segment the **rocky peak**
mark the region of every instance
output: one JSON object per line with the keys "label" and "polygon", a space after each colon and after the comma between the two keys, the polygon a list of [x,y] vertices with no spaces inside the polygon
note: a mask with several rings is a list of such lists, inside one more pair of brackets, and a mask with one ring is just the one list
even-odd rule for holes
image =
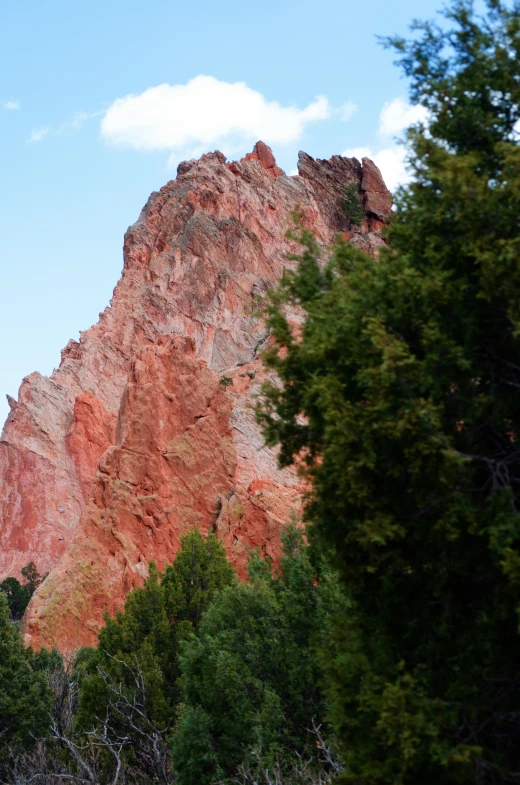
{"label": "rocky peak", "polygon": [[259,161],[263,168],[270,174],[275,177],[286,174],[276,164],[275,158],[271,149],[266,144],[259,140],[254,147],[252,153],[245,156],[244,160]]}
{"label": "rocky peak", "polygon": [[[0,438],[0,576],[16,575],[31,559],[47,578],[35,594],[24,619],[25,640],[35,646],[56,645],[65,652],[95,641],[106,607],[111,613],[121,606],[129,589],[142,583],[152,559],[162,568],[174,558],[182,533],[195,526],[204,531],[217,531],[240,575],[245,575],[247,555],[253,546],[277,559],[280,529],[301,506],[301,485],[292,469],[278,470],[275,453],[265,447],[251,408],[266,373],[258,356],[268,338],[264,326],[253,315],[256,301],[281,275],[295,244],[284,236],[297,207],[321,244],[328,244],[338,230],[372,256],[383,243],[379,230],[391,208],[390,197],[374,163],[336,156],[325,162],[300,153],[298,176],[285,176],[267,145],[260,142],[241,160],[229,164],[219,151],[179,164],[177,177],[151,196],[137,221],[124,235],[124,269],[110,304],[95,325],[65,347],[60,365],[49,378],[34,373],[24,379]],[[347,184],[356,182],[367,212],[363,226],[352,232],[341,209]]]}
{"label": "rocky peak", "polygon": [[328,160],[316,160],[304,152],[300,152],[298,160],[298,170],[300,175],[310,182],[324,209],[328,208],[328,219],[340,231],[344,230],[345,218],[341,208],[345,195],[345,187],[351,183],[356,184],[362,197],[366,215],[366,229],[379,230],[384,226],[386,217],[390,215],[392,208],[392,197],[384,182],[380,171],[373,161],[365,156],[361,163],[355,158],[335,156]]}

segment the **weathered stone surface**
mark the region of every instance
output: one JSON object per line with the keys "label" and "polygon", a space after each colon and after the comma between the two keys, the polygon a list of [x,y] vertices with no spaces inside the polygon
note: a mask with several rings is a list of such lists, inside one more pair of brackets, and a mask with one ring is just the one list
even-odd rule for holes
{"label": "weathered stone surface", "polygon": [[277,165],[273,154],[270,148],[263,142],[259,141],[255,146],[252,153],[246,155],[244,160],[258,160],[267,172],[276,177],[285,174]]}
{"label": "weathered stone surface", "polygon": [[[322,214],[328,225],[345,234],[347,238],[367,253],[371,253],[383,244],[379,233],[392,210],[392,197],[385,185],[378,167],[369,158],[363,158],[361,163],[355,158],[335,156],[328,160],[316,160],[301,151],[298,162],[299,173],[312,183],[313,190],[318,199]],[[351,227],[345,232],[346,218],[343,208],[346,186],[350,183],[355,183],[360,188],[366,215],[362,228]]]}
{"label": "weathered stone surface", "polygon": [[[251,155],[230,165],[219,151],[179,165],[177,178],[150,197],[138,220],[125,234],[124,269],[110,304],[96,324],[63,350],[60,366],[49,379],[34,373],[24,380],[5,425],[0,442],[0,576],[17,574],[30,559],[49,576],[31,601],[24,624],[27,641],[37,646],[55,644],[66,651],[94,640],[106,605],[111,611],[120,606],[128,589],[142,581],[151,558],[162,566],[175,555],[181,533],[192,526],[217,530],[238,570],[243,575],[248,549],[257,546],[277,558],[280,528],[299,507],[301,489],[294,471],[277,469],[275,454],[264,447],[251,407],[264,373],[258,355],[267,338],[264,326],[253,316],[256,300],[280,277],[293,244],[284,237],[293,211],[298,207],[320,243],[329,243],[337,232],[350,231],[341,209],[346,183],[356,181],[368,204],[371,193],[385,195],[370,163],[337,157],[320,162],[301,154],[298,176],[288,177],[277,167],[270,149],[259,142]],[[383,217],[384,205],[369,211],[363,227],[347,236],[371,255],[382,241],[372,222]],[[234,381],[229,387],[219,383],[224,375]]]}
{"label": "weathered stone surface", "polygon": [[22,567],[33,560],[42,574],[48,572],[57,562],[64,552],[73,534],[83,506],[83,499],[73,461],[67,450],[66,436],[73,421],[73,397],[57,378],[48,379],[35,372],[22,381],[17,402],[10,411],[0,441],[0,575],[18,575]]}
{"label": "weathered stone surface", "polygon": [[[31,603],[24,625],[27,642],[38,648],[43,642],[69,652],[90,643],[101,626],[105,607],[111,612],[120,607],[127,592],[139,584],[148,573],[148,562],[154,559],[161,569],[175,558],[182,534],[195,527],[205,532],[214,530],[224,543],[240,574],[245,575],[247,552],[256,546],[276,560],[280,528],[299,508],[300,494],[293,475],[280,476],[273,462],[258,481],[254,473],[255,452],[262,448],[261,442],[254,443],[256,427],[239,409],[251,406],[250,388],[255,386],[251,377],[263,372],[257,360],[232,376],[233,385],[221,385],[219,378],[196,353],[193,339],[177,336],[164,336],[137,352],[131,364],[129,381],[121,400],[115,445],[106,450],[99,462],[87,504],[70,547]],[[233,424],[245,438],[243,442],[233,439]],[[247,460],[239,470],[239,456]]]}
{"label": "weathered stone surface", "polygon": [[95,474],[100,457],[115,440],[116,416],[115,412],[108,412],[97,398],[89,391],[85,391],[77,396],[74,403],[74,417],[73,424],[66,437],[67,448],[74,461],[81,491],[86,502],[88,498],[91,484]]}
{"label": "weathered stone surface", "polygon": [[379,229],[383,225],[386,218],[390,213],[392,208],[392,197],[384,182],[380,171],[373,161],[367,158],[362,158],[362,173],[361,188],[364,193],[364,200],[365,210],[370,214],[377,219]]}

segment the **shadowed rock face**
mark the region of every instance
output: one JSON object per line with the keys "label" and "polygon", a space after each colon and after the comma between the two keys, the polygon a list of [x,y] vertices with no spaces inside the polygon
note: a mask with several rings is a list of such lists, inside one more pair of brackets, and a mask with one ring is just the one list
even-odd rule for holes
{"label": "shadowed rock face", "polygon": [[[323,162],[300,153],[299,176],[288,177],[278,168],[269,147],[259,142],[249,156],[230,165],[219,151],[179,165],[177,178],[150,197],[138,220],[125,235],[123,272],[110,304],[96,324],[64,349],[60,366],[49,379],[34,372],[22,382],[17,403],[13,400],[0,442],[0,577],[15,575],[31,560],[48,576],[31,601],[23,624],[27,643],[58,646],[64,652],[95,642],[105,607],[114,612],[132,587],[142,584],[150,559],[162,568],[176,555],[181,535],[192,527],[217,531],[239,573],[244,576],[248,551],[255,546],[277,559],[280,529],[300,507],[301,487],[293,470],[278,470],[274,453],[264,447],[251,407],[265,374],[258,356],[268,337],[262,324],[252,316],[256,301],[280,276],[294,245],[284,237],[293,211],[298,208],[321,244],[329,243],[338,231],[372,256],[383,243],[379,230],[391,209],[391,198],[373,162],[336,157]],[[367,215],[362,229],[352,231],[342,210],[345,187],[350,181],[359,184]]]}

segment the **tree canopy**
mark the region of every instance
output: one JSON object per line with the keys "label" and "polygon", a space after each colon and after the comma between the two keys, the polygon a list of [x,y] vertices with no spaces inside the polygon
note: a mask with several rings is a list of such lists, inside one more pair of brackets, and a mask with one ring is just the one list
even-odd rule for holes
{"label": "tree canopy", "polygon": [[318,663],[313,650],[326,628],[327,613],[334,601],[333,593],[328,593],[327,581],[316,582],[301,531],[289,526],[284,539],[284,554],[279,572],[272,576],[269,564],[257,556],[251,560],[249,582],[231,585],[218,594],[204,616],[197,634],[191,637],[185,645],[181,659],[183,701],[173,739],[173,761],[179,785],[205,785],[234,776],[240,764],[253,761],[258,755],[266,766],[292,761],[311,744],[308,731],[314,720],[321,722],[324,710]]}
{"label": "tree canopy", "polygon": [[45,674],[38,669],[32,650],[25,648],[21,635],[13,623],[9,621],[7,598],[0,591],[0,769],[12,755],[19,754],[33,745],[36,737],[45,732],[48,726],[51,704],[51,692],[47,685]]}
{"label": "tree canopy", "polygon": [[[143,588],[135,590],[128,595],[124,608],[112,618],[107,616],[99,637],[98,648],[84,652],[76,666],[81,685],[76,724],[86,732],[98,725],[101,718],[108,716],[114,732],[120,730],[121,717],[112,710],[113,684],[118,684],[130,701],[136,692],[136,673],[143,682],[142,688],[146,701],[146,717],[142,717],[143,727],[150,723],[162,733],[166,733],[173,723],[179,696],[178,680],[180,675],[179,658],[180,642],[197,629],[203,612],[207,609],[215,592],[237,581],[233,568],[227,560],[224,549],[212,533],[205,539],[198,530],[193,530],[181,539],[181,548],[174,562],[161,574],[154,565],[150,565],[150,575]],[[138,740],[140,731],[135,729],[129,733]]]}
{"label": "tree canopy", "polygon": [[0,591],[6,595],[11,618],[15,620],[20,620],[24,613],[32,595],[43,579],[40,575],[34,563],[31,562],[21,570],[22,575],[25,580],[23,584],[15,577],[6,577],[0,584]]}
{"label": "tree canopy", "polygon": [[[411,84],[412,99],[428,109],[428,121],[407,133],[412,183],[400,192],[387,235],[389,247],[374,261],[339,239],[327,257],[308,230],[299,229],[303,249],[295,272],[287,271],[265,308],[275,342],[265,358],[283,384],[266,386],[258,414],[270,445],[280,444],[282,466],[297,460],[313,486],[306,508],[312,536],[337,567],[353,607],[337,624],[329,651],[323,654],[333,719],[346,765],[343,781],[360,783],[503,783],[517,780],[520,765],[520,451],[517,443],[520,432],[520,148],[517,141],[520,112],[520,6],[488,0],[486,16],[479,18],[470,2],[454,2],[442,25],[416,23],[412,40],[391,39]],[[284,310],[287,304],[301,306],[307,315],[300,337],[293,336]]]}

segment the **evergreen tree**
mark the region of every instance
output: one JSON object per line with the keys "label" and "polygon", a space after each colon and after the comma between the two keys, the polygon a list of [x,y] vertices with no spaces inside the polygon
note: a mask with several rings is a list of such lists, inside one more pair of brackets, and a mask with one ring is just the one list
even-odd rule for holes
{"label": "evergreen tree", "polygon": [[[153,563],[144,588],[135,590],[128,595],[124,609],[111,618],[107,617],[105,626],[100,633],[98,647],[83,653],[76,667],[81,684],[80,700],[77,721],[80,726],[88,730],[105,714],[109,699],[106,681],[100,674],[100,669],[122,685],[129,696],[135,687],[134,670],[138,667],[146,684],[148,718],[158,726],[166,728],[171,722],[178,699],[179,656],[179,643],[196,628],[204,611],[209,605],[215,592],[236,580],[234,570],[227,560],[223,547],[212,533],[205,539],[197,529],[181,538],[181,548],[173,564],[161,575]],[[117,729],[117,719],[113,719],[113,726]]]}
{"label": "evergreen tree", "polygon": [[0,592],[3,592],[6,597],[11,619],[19,621],[22,617],[29,602],[31,595],[26,587],[21,585],[19,581],[13,577],[9,577],[0,582]]}
{"label": "evergreen tree", "polygon": [[266,562],[257,557],[253,558],[250,569],[250,582],[235,584],[219,593],[204,616],[197,634],[186,645],[181,659],[184,702],[173,739],[173,759],[179,785],[203,785],[233,776],[239,764],[259,751],[265,763],[272,765],[277,757],[288,758],[303,750],[308,742],[306,729],[323,714],[323,699],[318,683],[318,667],[310,645],[324,627],[326,601],[321,597],[300,531],[289,528],[284,544],[285,553],[279,574],[273,578]]}
{"label": "evergreen tree", "polygon": [[21,573],[25,580],[24,589],[25,587],[31,596],[39,586],[43,579],[40,575],[37,569],[35,564],[31,560],[23,569],[22,567]]}
{"label": "evergreen tree", "polygon": [[365,217],[365,212],[363,207],[363,203],[356,184],[351,182],[345,189],[345,196],[343,206],[344,211],[351,224],[357,226],[361,226]]}
{"label": "evergreen tree", "polygon": [[15,577],[8,577],[0,583],[0,591],[4,592],[7,598],[11,619],[16,620],[20,620],[24,613],[32,595],[43,579],[40,576],[34,563],[32,561],[21,570],[22,576],[26,579],[23,585]]}
{"label": "evergreen tree", "polygon": [[[313,236],[302,231],[303,251],[296,272],[287,272],[266,310],[276,344],[266,355],[267,364],[278,372],[282,387],[267,386],[261,418],[269,444],[280,444],[282,466],[298,458],[313,486],[306,512],[314,539],[336,564],[351,601],[351,610],[339,620],[324,656],[331,710],[346,766],[342,781],[374,785],[515,782],[520,768],[520,452],[517,441],[520,435],[520,148],[517,141],[520,116],[520,7],[488,0],[486,17],[478,19],[469,1],[456,2],[447,14],[451,30],[431,24],[417,25],[414,39],[392,41],[412,82],[412,98],[429,110],[428,129],[418,126],[409,132],[409,157],[414,180],[399,196],[388,234],[390,246],[375,262],[338,240],[329,263],[322,265]],[[308,313],[300,339],[293,338],[283,309],[287,303],[299,305]]]}
{"label": "evergreen tree", "polygon": [[0,768],[6,763],[10,756],[22,752],[34,744],[35,737],[46,732],[49,722],[52,702],[51,693],[47,685],[45,675],[36,669],[32,651],[24,646],[20,633],[9,620],[7,600],[0,592]]}

